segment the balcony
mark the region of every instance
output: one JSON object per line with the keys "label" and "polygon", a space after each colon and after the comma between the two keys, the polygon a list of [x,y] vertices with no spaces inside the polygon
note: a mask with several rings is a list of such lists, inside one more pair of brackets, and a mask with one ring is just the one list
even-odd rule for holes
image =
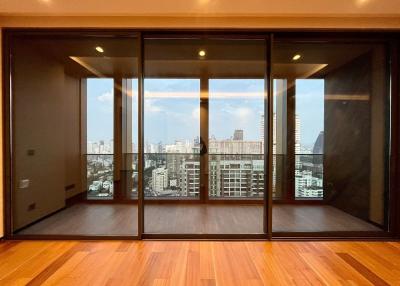
{"label": "balcony", "polygon": [[[144,173],[145,203],[144,209],[145,233],[209,233],[213,234],[240,233],[263,233],[263,207],[264,185],[263,176],[259,175],[263,167],[264,155],[248,155],[208,154],[210,174],[208,200],[200,201],[200,155],[181,153],[146,153],[144,157],[145,168]],[[137,233],[138,211],[137,201],[138,169],[137,154],[127,154],[121,164],[130,168],[121,168],[120,177],[125,194],[130,203],[119,203],[116,190],[114,158],[113,154],[87,154],[87,200],[90,204],[77,203],[42,221],[21,231],[20,234],[82,234],[87,235],[98,234],[131,235]],[[280,155],[273,155],[273,194],[274,202],[272,211],[274,232],[283,232],[304,231],[309,232],[332,231],[380,231],[379,227],[351,215],[331,205],[325,200],[321,181],[314,182],[318,179],[322,180],[323,168],[323,154],[297,154],[295,168],[297,183],[293,185],[298,189],[290,191],[281,188],[288,183],[283,179],[287,171],[286,156]],[[68,228],[77,217],[84,223],[82,227]],[[289,194],[293,194],[291,201],[283,201]],[[240,172],[250,173],[244,177]],[[226,166],[235,166],[233,171]]]}
{"label": "balcony", "polygon": [[[251,35],[228,33],[159,36],[142,33],[104,35],[56,32],[39,37],[22,31],[15,34],[10,31],[9,53],[13,59],[7,77],[12,75],[13,84],[8,86],[13,105],[9,107],[9,155],[10,200],[12,231],[56,218],[51,224],[70,229],[79,229],[67,220],[72,217],[87,225],[80,232],[98,228],[97,232],[121,234],[141,233],[144,214],[144,232],[185,233],[265,233],[264,222],[270,222],[272,210],[274,231],[354,231],[381,228],[387,230],[391,184],[390,148],[391,130],[389,80],[386,44],[369,42],[348,43],[337,38],[315,44],[315,39],[294,40],[281,35],[273,39],[257,33]],[[264,153],[267,143],[274,154],[267,167]],[[104,47],[103,57],[94,49],[98,44]],[[132,152],[139,150],[144,153],[139,169],[138,154]],[[99,229],[111,219],[110,229]],[[294,61],[293,56],[301,51],[301,59]],[[205,50],[205,57],[199,58],[199,49]],[[41,51],[48,51],[55,57],[46,57]],[[31,69],[26,70],[26,62],[31,63]]]}

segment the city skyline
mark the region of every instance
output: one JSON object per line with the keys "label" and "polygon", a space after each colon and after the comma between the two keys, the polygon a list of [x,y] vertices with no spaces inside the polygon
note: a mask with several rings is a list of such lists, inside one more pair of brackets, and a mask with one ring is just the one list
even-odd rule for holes
{"label": "city skyline", "polygon": [[[199,196],[200,163],[197,157],[182,157],[173,154],[200,153],[200,81],[196,79],[145,79],[144,120],[144,152],[148,154],[166,153],[173,157],[158,158],[149,157],[145,159],[145,170],[151,171],[150,175],[145,176],[145,195],[150,196]],[[264,101],[263,97],[264,81],[260,79],[232,80],[210,79],[209,84],[209,99],[208,103],[209,125],[209,137],[208,154],[252,154],[257,155],[263,153],[264,125]],[[243,157],[226,157],[210,158],[210,174],[209,178],[210,196],[245,197],[259,197],[263,195],[263,159]],[[324,91],[324,80],[296,80],[295,138],[295,154],[310,153],[316,150],[323,153]],[[90,154],[113,154],[113,81],[109,79],[88,79],[87,151]],[[295,197],[323,197],[323,166],[320,158],[303,156],[296,156],[295,179]],[[89,187],[92,195],[107,196],[112,195],[113,186],[110,171],[113,160],[111,156],[100,160],[88,162],[88,173],[91,177]],[[137,152],[137,135],[135,121],[137,117],[137,95],[132,91],[132,152]],[[273,163],[273,192],[275,196],[279,192],[277,182],[279,168],[275,157]],[[278,116],[287,113],[283,110],[275,110],[272,120],[276,121]],[[273,150],[276,154],[276,127],[274,122]],[[137,81],[132,79],[132,89],[137,91]],[[136,188],[132,187],[132,195],[136,194]],[[136,170],[134,162],[131,169]]]}
{"label": "city skyline", "polygon": [[[259,197],[263,195],[263,181],[264,167],[262,140],[252,141],[244,140],[243,130],[238,129],[234,131],[230,139],[224,140],[210,139],[208,150],[209,154],[210,174],[209,178],[210,196],[243,197]],[[198,154],[200,150],[200,141],[197,137],[194,141],[178,141],[173,144],[145,144],[144,148],[145,155],[145,193],[149,196],[172,196],[178,197],[199,195],[200,174],[200,163]],[[295,164],[295,196],[301,198],[306,197],[323,198],[323,167],[322,158],[304,154],[296,157]],[[91,195],[99,194],[99,196],[112,195],[113,185],[109,176],[104,182],[105,174],[109,174],[113,159],[112,154],[97,161],[93,160],[88,161],[88,173],[91,177],[89,188]],[[88,150],[97,153],[112,153],[113,140],[110,140],[109,145],[105,141],[88,143]],[[274,155],[273,162],[273,196],[280,194],[277,179],[282,176],[277,174],[282,171],[277,163],[277,159]],[[313,153],[309,150],[304,151],[299,141],[301,137],[300,128],[300,120],[296,115],[295,153]],[[323,132],[320,133],[313,145],[313,151],[323,152]],[[132,170],[137,171],[136,162],[132,162]],[[132,195],[137,194],[135,185],[132,190]],[[260,120],[260,130],[264,122]],[[133,172],[133,180],[138,179]],[[276,143],[274,138],[274,149]]]}

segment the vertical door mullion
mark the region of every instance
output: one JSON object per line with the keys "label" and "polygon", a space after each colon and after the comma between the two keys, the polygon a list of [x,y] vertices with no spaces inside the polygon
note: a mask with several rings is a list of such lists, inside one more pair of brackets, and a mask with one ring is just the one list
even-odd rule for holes
{"label": "vertical door mullion", "polygon": [[287,142],[287,151],[286,164],[287,168],[286,177],[287,183],[285,200],[290,202],[295,200],[295,165],[296,163],[295,140],[296,125],[295,127],[296,113],[296,100],[295,96],[296,90],[296,78],[290,76],[287,80],[287,84],[286,88],[287,92],[287,136],[286,134]]}
{"label": "vertical door mullion", "polygon": [[14,148],[15,144],[14,123],[14,115],[15,110],[14,105],[13,89],[14,85],[13,80],[14,71],[13,66],[12,43],[12,36],[4,31],[2,33],[3,47],[2,45],[3,55],[9,55],[7,56],[3,56],[3,73],[2,77],[3,87],[3,111],[5,114],[3,117],[4,121],[3,128],[3,150],[4,158],[3,165],[4,171],[3,176],[4,183],[3,185],[5,189],[5,200],[4,211],[5,216],[4,227],[5,225],[4,233],[6,238],[8,239],[12,238],[14,231],[13,224],[14,218],[13,205],[14,197],[13,192],[15,185],[15,163]]}
{"label": "vertical door mullion", "polygon": [[144,232],[144,126],[143,124],[144,104],[144,45],[143,34],[139,32],[138,39],[138,119],[137,117],[138,123],[138,238],[141,239]]}
{"label": "vertical door mullion", "polygon": [[[208,150],[209,132],[209,79],[207,73],[202,73],[200,80],[200,136],[201,140],[200,140],[203,145],[201,149]],[[199,190],[200,194],[200,201],[204,202],[208,201],[209,197],[209,193],[208,189],[209,183],[209,172],[208,151],[204,152],[200,152],[200,186]]]}
{"label": "vertical door mullion", "polygon": [[271,34],[265,39],[266,49],[266,60],[265,81],[264,104],[264,188],[266,191],[264,195],[264,231],[270,240],[272,237],[272,173],[273,171],[272,166],[273,156],[272,152],[273,140],[273,91],[272,66],[272,56],[273,34]]}
{"label": "vertical door mullion", "polygon": [[113,81],[114,99],[114,132],[114,147],[113,154],[114,168],[113,172],[114,190],[113,200],[121,200],[124,196],[123,187],[121,183],[121,178],[122,156],[122,108],[122,78],[118,76],[114,76]]}

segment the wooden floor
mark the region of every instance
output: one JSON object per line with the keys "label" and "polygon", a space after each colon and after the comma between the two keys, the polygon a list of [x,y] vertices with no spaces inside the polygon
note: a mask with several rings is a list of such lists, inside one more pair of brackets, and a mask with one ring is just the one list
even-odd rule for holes
{"label": "wooden floor", "polygon": [[[251,234],[263,232],[263,206],[249,205],[145,205],[145,233],[222,234]],[[58,234],[81,235],[137,235],[137,205],[77,204],[20,231],[19,234]],[[373,225],[361,220],[330,206],[301,205],[274,205],[273,210],[273,232],[310,232],[333,231],[379,231],[380,229]]]}
{"label": "wooden floor", "polygon": [[396,242],[217,242],[195,241],[190,242],[154,241],[117,241],[95,242],[53,241],[0,242],[0,285],[171,285],[175,286],[188,285],[303,285],[400,285],[400,243]]}

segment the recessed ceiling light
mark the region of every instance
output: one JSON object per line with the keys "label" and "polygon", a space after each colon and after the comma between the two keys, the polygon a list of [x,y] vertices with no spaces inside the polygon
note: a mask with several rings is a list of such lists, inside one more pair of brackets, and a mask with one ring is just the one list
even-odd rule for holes
{"label": "recessed ceiling light", "polygon": [[95,48],[97,52],[102,53],[104,52],[104,49],[102,47],[98,46]]}
{"label": "recessed ceiling light", "polygon": [[297,54],[293,56],[292,60],[296,61],[300,59],[301,57],[301,55],[299,54]]}
{"label": "recessed ceiling light", "polygon": [[200,57],[204,57],[206,54],[207,53],[203,50],[200,50],[199,53],[198,53]]}

